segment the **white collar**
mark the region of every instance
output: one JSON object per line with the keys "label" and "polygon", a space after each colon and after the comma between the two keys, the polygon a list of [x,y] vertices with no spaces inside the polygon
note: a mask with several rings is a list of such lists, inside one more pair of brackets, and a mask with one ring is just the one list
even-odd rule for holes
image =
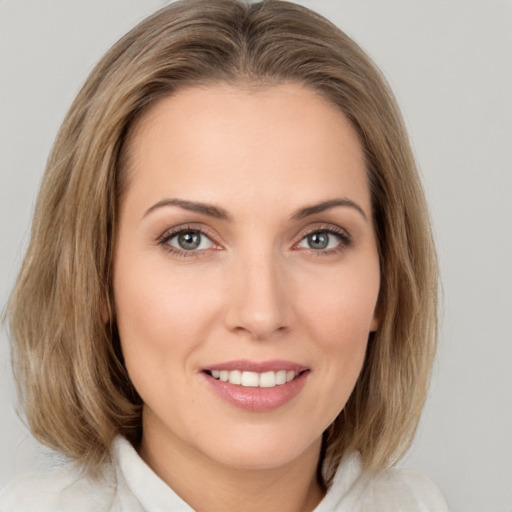
{"label": "white collar", "polygon": [[[130,443],[124,437],[117,437],[113,444],[113,453],[119,469],[129,489],[145,510],[153,512],[193,512],[192,508],[184,501],[144,462]],[[338,509],[362,473],[362,466],[360,456],[356,451],[343,457],[334,477],[332,484],[324,498],[316,508],[314,512],[326,512]]]}

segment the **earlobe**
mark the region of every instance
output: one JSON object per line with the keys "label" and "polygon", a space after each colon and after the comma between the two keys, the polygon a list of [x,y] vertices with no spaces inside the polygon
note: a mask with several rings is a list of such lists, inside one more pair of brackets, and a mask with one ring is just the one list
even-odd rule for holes
{"label": "earlobe", "polygon": [[382,316],[381,309],[379,305],[381,301],[379,301],[376,306],[373,315],[370,325],[370,332],[372,333],[377,331],[380,325]]}
{"label": "earlobe", "polygon": [[102,321],[105,325],[109,323],[111,318],[109,303],[107,298],[105,298],[102,302],[101,306],[100,307],[100,312]]}
{"label": "earlobe", "polygon": [[382,318],[382,311],[383,309],[381,303],[381,298],[379,293],[379,298],[375,307],[370,325],[370,332],[373,333],[377,331],[380,325]]}

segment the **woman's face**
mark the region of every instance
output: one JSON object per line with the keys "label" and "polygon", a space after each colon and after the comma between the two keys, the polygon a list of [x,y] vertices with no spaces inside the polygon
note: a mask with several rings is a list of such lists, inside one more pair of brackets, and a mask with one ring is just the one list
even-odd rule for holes
{"label": "woman's face", "polygon": [[118,326],[128,373],[144,402],[143,443],[232,467],[271,468],[318,455],[322,433],[341,411],[353,389],[362,366],[369,333],[377,327],[375,310],[380,284],[379,263],[363,152],[356,133],[344,116],[322,97],[299,85],[285,84],[253,90],[223,85],[186,89],[159,102],[137,123],[129,143],[129,184],[121,205],[114,264],[114,288]]}

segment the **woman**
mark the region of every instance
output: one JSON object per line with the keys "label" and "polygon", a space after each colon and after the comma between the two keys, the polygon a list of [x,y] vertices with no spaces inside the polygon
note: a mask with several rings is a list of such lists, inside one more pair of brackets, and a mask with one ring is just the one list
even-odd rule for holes
{"label": "woman", "polygon": [[424,400],[435,346],[437,267],[424,198],[397,107],[382,77],[358,46],[324,18],[293,4],[275,1],[246,5],[233,0],[189,0],[169,5],[137,26],[109,51],[89,77],[64,122],[49,161],[35,213],[31,243],[9,307],[16,375],[29,424],[36,438],[76,461],[52,474],[25,478],[0,493],[1,510],[235,510],[325,511],[332,510],[447,510],[438,490],[425,479],[389,468],[410,445]]}

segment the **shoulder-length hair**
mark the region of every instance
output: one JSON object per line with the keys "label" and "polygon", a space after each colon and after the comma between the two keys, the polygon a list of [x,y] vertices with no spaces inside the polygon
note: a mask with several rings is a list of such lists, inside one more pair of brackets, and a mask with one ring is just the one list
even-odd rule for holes
{"label": "shoulder-length hair", "polygon": [[121,433],[136,444],[141,434],[141,401],[126,372],[117,333],[112,288],[112,259],[120,197],[128,182],[123,168],[125,142],[135,121],[156,101],[182,88],[217,83],[268,87],[283,82],[299,83],[321,94],[344,113],[358,133],[365,154],[381,268],[381,286],[378,304],[379,329],[370,336],[364,366],[349,401],[324,436],[324,472],[328,481],[344,452],[358,449],[365,467],[382,467],[396,462],[412,441],[426,394],[437,337],[436,311],[438,271],[426,204],[411,150],[396,102],[379,71],[357,44],[323,17],[295,4],[276,0],[248,3],[236,0],[185,0],[168,5],[136,26],[107,53],[90,75],[63,122],[48,163],[37,202],[29,248],[8,307],[15,373],[21,402],[33,434],[38,440],[94,469],[108,456],[113,437]]}

